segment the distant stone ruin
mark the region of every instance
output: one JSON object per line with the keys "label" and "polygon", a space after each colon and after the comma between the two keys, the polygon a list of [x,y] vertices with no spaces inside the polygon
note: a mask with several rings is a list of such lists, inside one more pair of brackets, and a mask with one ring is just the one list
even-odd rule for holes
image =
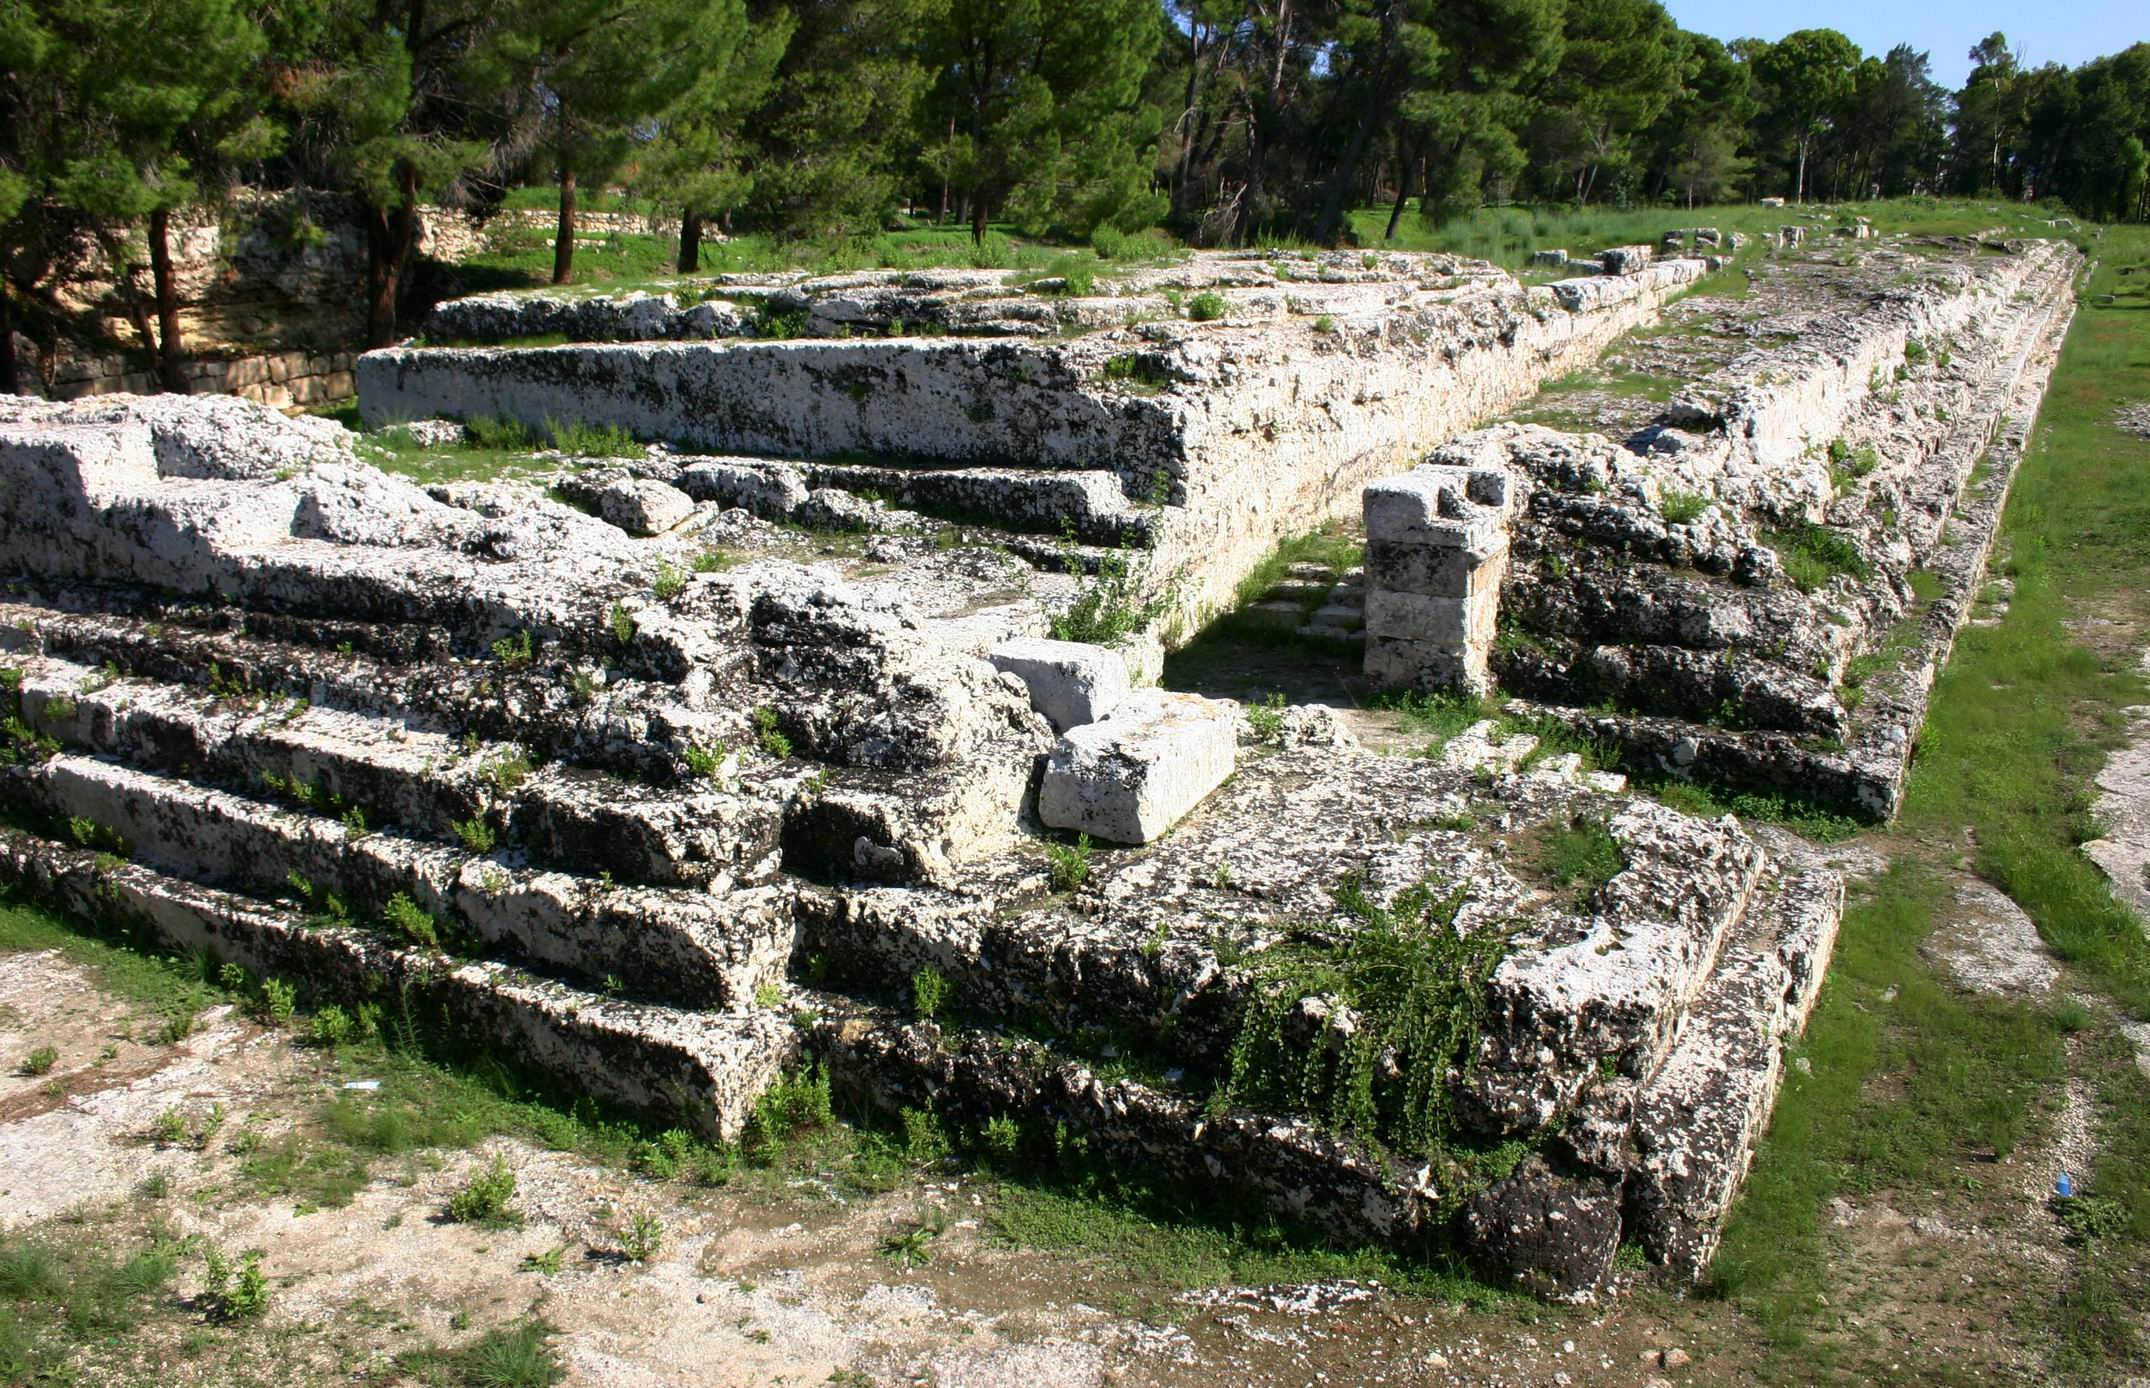
{"label": "distant stone ruin", "polygon": [[[715,277],[694,296],[488,298],[443,306],[420,343],[360,360],[369,439],[227,398],[0,403],[0,698],[8,702],[0,880],[90,916],[427,1025],[575,1092],[732,1139],[779,1074],[819,1064],[855,1109],[930,1110],[954,1131],[1012,1118],[1033,1144],[1071,1133],[1114,1160],[1256,1201],[1338,1238],[1462,1250],[1493,1278],[1576,1299],[1610,1290],[1624,1242],[1682,1281],[1701,1275],[1773,1101],[1784,1050],[1816,999],[1842,907],[1842,880],[1741,826],[1679,813],[1550,739],[1581,729],[1644,771],[1778,784],[1889,814],[1929,680],[1982,564],[2008,467],[2067,312],[2068,252],[2030,245],[1999,256],[1941,246],[1901,288],[1821,261],[1768,261],[1722,327],[1742,341],[1611,435],[1492,421],[1660,314],[1690,311],[1708,262],[1620,247],[1587,274],[1529,290],[1490,266],[1440,256],[1201,256],[1084,285],[978,273]],[[1242,599],[1280,539],[1363,515],[1365,573],[1287,573],[1344,675],[1417,690],[1506,691],[1521,722],[1477,721],[1426,757],[1383,755],[1332,707],[1240,703],[1158,686],[1161,655]],[[535,430],[618,429],[653,447],[593,462],[533,452],[534,476],[416,482],[380,469],[382,439],[422,449],[510,419]],[[1913,655],[1848,703],[1846,673],[1877,647]],[[1651,348],[1708,355],[1720,341],[1697,331]]]}

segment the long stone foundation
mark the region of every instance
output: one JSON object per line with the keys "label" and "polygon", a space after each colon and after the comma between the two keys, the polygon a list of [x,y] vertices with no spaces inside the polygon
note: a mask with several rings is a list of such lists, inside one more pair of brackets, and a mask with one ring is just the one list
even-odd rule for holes
{"label": "long stone foundation", "polygon": [[[705,291],[713,331],[761,327],[807,335],[782,341],[608,342],[542,347],[406,347],[366,354],[359,363],[362,408],[370,426],[438,416],[613,427],[679,448],[790,460],[871,462],[924,475],[946,468],[1014,470],[1045,486],[1056,471],[1109,473],[1130,505],[1151,510],[1141,576],[1151,591],[1167,592],[1193,626],[1230,606],[1237,581],[1281,540],[1358,511],[1360,487],[1499,411],[1655,314],[1706,270],[1703,260],[1674,259],[1577,283],[1526,288],[1489,266],[1442,256],[1197,254],[1179,266],[1100,278],[1092,293],[1071,296],[1057,281],[1025,287],[999,271],[880,274],[825,278],[718,276]],[[670,336],[680,308],[621,314]],[[474,322],[451,314],[448,336]]]}

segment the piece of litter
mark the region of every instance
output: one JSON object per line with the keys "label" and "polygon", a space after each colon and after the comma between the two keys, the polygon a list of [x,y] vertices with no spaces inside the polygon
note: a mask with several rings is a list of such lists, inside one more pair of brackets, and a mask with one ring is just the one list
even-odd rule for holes
{"label": "piece of litter", "polygon": [[370,1091],[377,1091],[380,1087],[381,1082],[377,1079],[369,1079],[346,1082],[340,1087],[345,1090]]}

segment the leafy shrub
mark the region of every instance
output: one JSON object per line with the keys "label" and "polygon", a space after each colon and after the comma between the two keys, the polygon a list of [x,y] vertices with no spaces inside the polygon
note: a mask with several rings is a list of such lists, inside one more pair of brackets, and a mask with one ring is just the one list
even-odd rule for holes
{"label": "leafy shrub", "polygon": [[1317,317],[1313,325],[1313,331],[1322,334],[1333,334],[1338,330],[1334,317],[1328,314],[1322,314]]}
{"label": "leafy shrub", "polygon": [[517,668],[530,664],[534,656],[534,638],[529,630],[520,630],[510,636],[500,638],[491,643],[492,654],[506,667]]}
{"label": "leafy shrub", "polygon": [[1281,741],[1283,720],[1282,715],[1287,702],[1283,692],[1274,692],[1257,701],[1247,704],[1244,711],[1245,720],[1259,742],[1275,744]]}
{"label": "leafy shrub", "polygon": [[1788,579],[1804,592],[1815,592],[1841,573],[1863,579],[1870,576],[1870,568],[1853,543],[1839,531],[1810,523],[1801,523],[1795,526],[1764,532],[1764,538],[1778,553]]}
{"label": "leafy shrub", "polygon": [[1191,320],[1199,322],[1214,321],[1222,318],[1227,310],[1227,303],[1223,296],[1213,291],[1205,291],[1198,294],[1187,303],[1187,315]]}
{"label": "leafy shrub", "polygon": [[311,1023],[311,1034],[315,1044],[326,1049],[339,1048],[350,1040],[354,1030],[354,1020],[340,1005],[330,1004],[316,1012]]}
{"label": "leafy shrub", "polygon": [[399,892],[392,896],[383,908],[382,915],[389,928],[402,937],[429,950],[440,948],[438,924],[434,917],[406,894]]}
{"label": "leafy shrub", "polygon": [[260,1014],[269,1024],[280,1027],[288,1024],[294,1015],[296,1008],[296,995],[294,986],[277,978],[264,978],[261,985]]}
{"label": "leafy shrub", "polygon": [[772,706],[763,705],[755,708],[753,715],[758,731],[758,738],[761,749],[771,757],[779,760],[789,757],[792,751],[791,740],[779,729],[777,712]]}
{"label": "leafy shrub", "polygon": [[727,553],[719,549],[709,549],[697,553],[691,563],[694,572],[703,574],[723,571],[732,567],[739,562],[738,557]]}
{"label": "leafy shrub", "polygon": [[621,1232],[621,1252],[629,1261],[640,1264],[654,1256],[662,1247],[664,1228],[662,1221],[655,1214],[645,1211],[637,1211],[629,1220]]}
{"label": "leafy shrub", "polygon": [[660,601],[668,602],[679,595],[686,587],[686,575],[668,560],[660,560],[653,583],[653,594]]}
{"label": "leafy shrub", "polygon": [[609,611],[607,620],[609,628],[617,643],[623,646],[631,644],[637,632],[637,625],[633,617],[621,603],[615,603]]}
{"label": "leafy shrub", "polygon": [[714,777],[719,773],[728,754],[728,747],[721,741],[708,748],[691,744],[684,752],[684,759],[691,774],[700,777]]}
{"label": "leafy shrub", "polygon": [[1022,1135],[1021,1127],[1015,1119],[1008,1115],[995,1115],[985,1124],[982,1135],[985,1146],[995,1157],[1004,1161],[1013,1159],[1019,1151]]}
{"label": "leafy shrub", "polygon": [[49,1073],[56,1065],[58,1057],[57,1047],[48,1044],[35,1048],[24,1058],[19,1067],[22,1074],[29,1076],[41,1076]]}
{"label": "leafy shrub", "polygon": [[1144,598],[1125,554],[1115,549],[1101,557],[1095,579],[1086,579],[1080,559],[1068,545],[1066,565],[1082,585],[1069,609],[1051,618],[1050,629],[1054,639],[1112,646],[1139,632],[1170,609],[1171,602],[1168,593]]}

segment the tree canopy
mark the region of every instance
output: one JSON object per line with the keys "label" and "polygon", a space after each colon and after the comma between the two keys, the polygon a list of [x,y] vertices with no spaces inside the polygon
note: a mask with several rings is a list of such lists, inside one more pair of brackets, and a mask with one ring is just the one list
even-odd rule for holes
{"label": "tree canopy", "polygon": [[514,186],[549,185],[559,202],[553,278],[573,275],[578,190],[616,181],[678,220],[681,268],[693,269],[704,224],[817,242],[875,235],[899,218],[1100,241],[1159,226],[1192,243],[1244,243],[1279,235],[1330,243],[1354,234],[1351,209],[1384,204],[1390,236],[1410,209],[1435,222],[1495,202],[1693,205],[1731,198],[1847,199],[1939,192],[2056,199],[2096,219],[2150,216],[2150,43],[2080,65],[2026,67],[2000,32],[1973,46],[1970,78],[1954,93],[1933,82],[1928,54],[1906,43],[1874,56],[1830,28],[1725,43],[1680,29],[1657,0],[157,0],[20,0],[0,7],[0,384],[10,385],[16,310],[37,311],[54,262],[88,239],[121,265],[146,257],[156,287],[145,297],[124,274],[128,314],[173,386],[182,350],[165,246],[172,217],[244,184],[342,196],[366,236],[366,342],[392,341],[427,205],[490,209]]}

